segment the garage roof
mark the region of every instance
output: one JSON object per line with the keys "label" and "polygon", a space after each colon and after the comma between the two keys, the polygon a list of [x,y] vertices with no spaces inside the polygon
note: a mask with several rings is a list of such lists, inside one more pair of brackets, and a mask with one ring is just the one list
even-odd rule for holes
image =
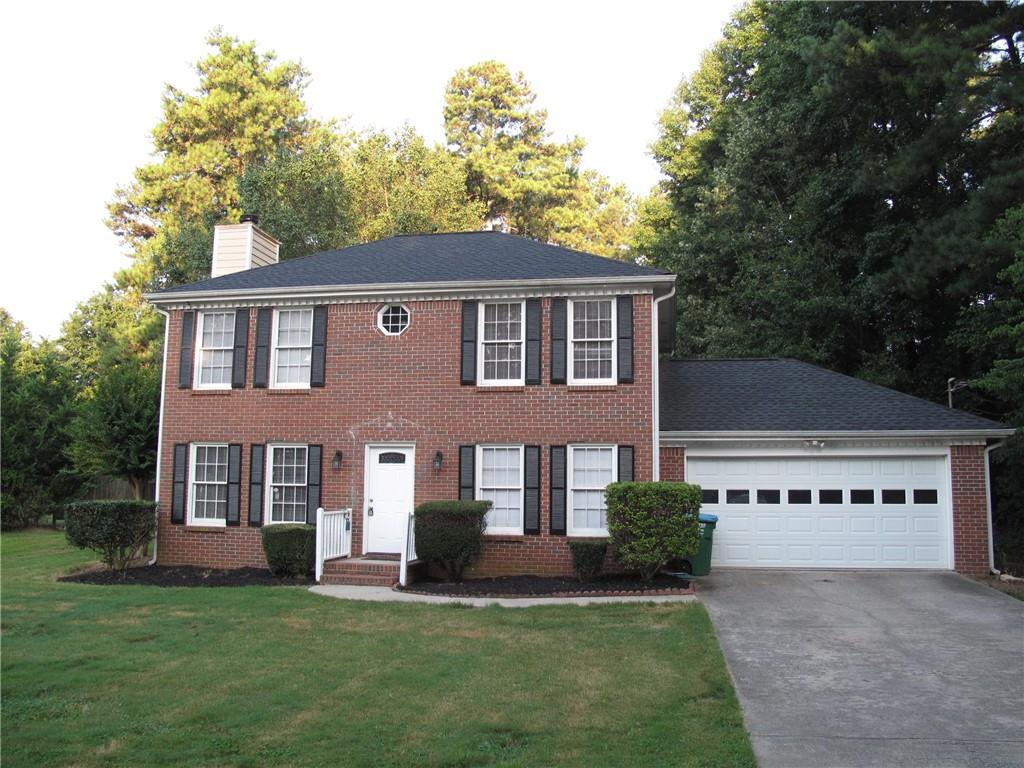
{"label": "garage roof", "polygon": [[1007,432],[1008,428],[1000,423],[796,360],[767,358],[663,360],[660,369],[660,428],[662,432],[893,432]]}

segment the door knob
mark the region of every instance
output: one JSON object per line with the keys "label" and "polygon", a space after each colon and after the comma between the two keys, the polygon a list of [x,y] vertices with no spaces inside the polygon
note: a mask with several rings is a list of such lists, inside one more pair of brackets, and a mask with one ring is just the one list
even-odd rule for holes
{"label": "door knob", "polygon": [[367,512],[368,516],[373,516],[374,512],[373,508],[371,507],[369,507]]}

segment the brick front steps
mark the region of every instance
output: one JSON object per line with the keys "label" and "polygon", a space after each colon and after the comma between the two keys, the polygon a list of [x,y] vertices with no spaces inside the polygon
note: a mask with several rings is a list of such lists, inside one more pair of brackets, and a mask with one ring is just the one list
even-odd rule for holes
{"label": "brick front steps", "polygon": [[380,586],[391,587],[398,583],[400,568],[399,562],[395,560],[386,560],[366,558],[339,558],[325,562],[321,584],[334,585],[347,585]]}

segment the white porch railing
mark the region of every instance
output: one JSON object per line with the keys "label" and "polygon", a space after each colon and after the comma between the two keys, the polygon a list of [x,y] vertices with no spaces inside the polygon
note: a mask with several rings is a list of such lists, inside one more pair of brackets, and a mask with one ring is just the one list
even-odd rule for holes
{"label": "white porch railing", "polygon": [[352,513],[351,509],[345,509],[333,511],[327,511],[322,508],[317,509],[315,568],[315,580],[320,583],[323,571],[323,565],[326,560],[341,557],[347,557],[351,555],[351,523]]}
{"label": "white porch railing", "polygon": [[408,566],[418,559],[415,546],[414,513],[410,512],[407,518],[406,527],[405,542],[401,552],[400,565],[399,583],[402,587],[407,585]]}

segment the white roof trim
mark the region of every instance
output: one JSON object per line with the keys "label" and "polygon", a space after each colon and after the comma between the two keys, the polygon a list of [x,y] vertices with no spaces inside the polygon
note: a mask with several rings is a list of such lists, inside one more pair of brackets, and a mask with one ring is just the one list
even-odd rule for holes
{"label": "white roof trim", "polygon": [[675,282],[675,275],[645,275],[596,278],[556,278],[498,281],[452,281],[428,283],[369,284],[344,286],[329,285],[220,290],[179,291],[171,293],[155,292],[145,293],[144,297],[152,304],[172,307],[221,302],[245,302],[251,305],[261,302],[309,300],[331,300],[335,302],[387,300],[393,301],[441,298],[520,295],[565,295],[573,290],[591,292],[621,291],[623,287],[632,287],[639,292]]}

